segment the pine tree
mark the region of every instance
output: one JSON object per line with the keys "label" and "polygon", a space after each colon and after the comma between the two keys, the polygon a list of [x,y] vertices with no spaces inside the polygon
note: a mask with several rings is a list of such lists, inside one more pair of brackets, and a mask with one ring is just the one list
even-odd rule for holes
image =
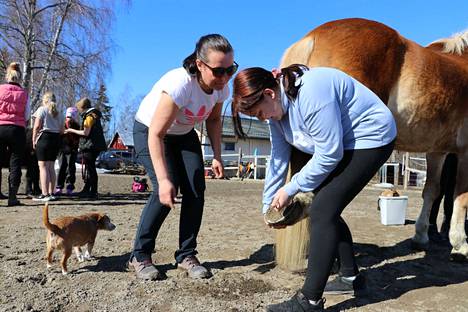
{"label": "pine tree", "polygon": [[97,97],[95,100],[95,108],[97,108],[102,114],[102,118],[101,120],[104,132],[105,137],[107,138],[108,136],[109,126],[112,115],[111,112],[112,108],[113,107],[109,105],[109,99],[106,93],[107,90],[104,84],[100,84],[100,85],[99,89],[97,93]]}

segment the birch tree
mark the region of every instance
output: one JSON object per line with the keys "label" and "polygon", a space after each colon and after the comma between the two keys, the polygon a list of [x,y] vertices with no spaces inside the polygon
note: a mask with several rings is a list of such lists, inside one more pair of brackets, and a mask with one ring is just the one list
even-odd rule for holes
{"label": "birch tree", "polygon": [[110,32],[114,16],[113,1],[83,0],[0,0],[0,52],[4,50],[6,54],[0,53],[0,66],[4,66],[11,60],[5,60],[6,56],[23,63],[23,86],[30,92],[31,104],[34,111],[40,101],[40,97],[45,90],[53,90],[65,106],[70,106],[79,98],[85,96],[94,97],[91,90],[97,90],[98,81],[103,81],[106,74],[110,69],[110,63],[113,44],[110,38]]}

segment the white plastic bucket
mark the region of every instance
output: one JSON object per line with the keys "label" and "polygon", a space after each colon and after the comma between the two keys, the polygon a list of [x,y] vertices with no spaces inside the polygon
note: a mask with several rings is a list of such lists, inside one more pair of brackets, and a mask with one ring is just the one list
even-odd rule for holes
{"label": "white plastic bucket", "polygon": [[403,196],[393,197],[379,196],[379,203],[381,219],[381,223],[384,225],[401,225],[405,224],[407,203],[408,201],[408,196]]}

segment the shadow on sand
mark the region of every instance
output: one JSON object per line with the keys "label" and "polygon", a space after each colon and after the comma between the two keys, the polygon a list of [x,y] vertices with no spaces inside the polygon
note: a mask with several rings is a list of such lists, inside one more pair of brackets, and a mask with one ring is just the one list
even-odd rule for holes
{"label": "shadow on sand", "polygon": [[256,264],[260,265],[253,270],[262,274],[269,271],[275,267],[274,259],[274,255],[273,244],[265,244],[259,249],[253,253],[247,258],[238,260],[221,260],[203,263],[209,268],[212,269],[218,269],[223,270],[227,268],[241,266],[248,266]]}
{"label": "shadow on sand", "polygon": [[[82,198],[74,195],[70,196],[58,196],[58,201],[48,202],[52,205],[63,206],[74,206],[78,204],[85,206],[118,206],[132,204],[137,204],[143,206],[146,202],[150,194],[148,191],[144,193],[125,193],[99,194],[97,199]],[[21,202],[28,206],[43,206],[44,202],[37,201],[33,201],[29,199],[22,199]]]}
{"label": "shadow on sand", "polygon": [[330,307],[327,311],[341,311],[352,308],[365,306],[371,304],[381,302],[398,298],[404,294],[413,290],[431,287],[441,287],[449,285],[458,284],[468,281],[468,265],[461,263],[449,262],[449,258],[451,247],[448,242],[439,244],[431,244],[428,251],[424,252],[422,257],[414,259],[390,262],[390,260],[416,253],[411,247],[411,240],[407,239],[389,247],[380,247],[376,245],[355,243],[355,249],[358,263],[361,267],[361,272],[366,276],[368,291],[367,297],[348,299],[334,306]]}

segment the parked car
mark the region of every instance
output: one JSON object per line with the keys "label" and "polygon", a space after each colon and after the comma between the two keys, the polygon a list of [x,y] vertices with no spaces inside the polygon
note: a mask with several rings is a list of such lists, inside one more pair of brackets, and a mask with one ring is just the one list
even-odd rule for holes
{"label": "parked car", "polygon": [[131,152],[119,150],[109,150],[100,154],[96,160],[96,166],[100,168],[108,169],[109,170],[121,168],[125,165],[130,165],[134,163],[133,156]]}

